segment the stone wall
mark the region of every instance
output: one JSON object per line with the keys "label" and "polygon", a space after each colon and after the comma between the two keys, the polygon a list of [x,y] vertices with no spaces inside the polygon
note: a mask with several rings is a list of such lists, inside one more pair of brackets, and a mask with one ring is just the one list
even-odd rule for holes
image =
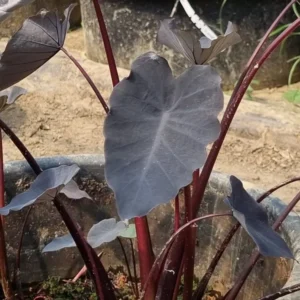
{"label": "stone wall", "polygon": [[78,6],[73,10],[70,21],[71,26],[79,26],[81,23],[81,15],[80,11],[79,0],[37,0],[33,2],[33,3],[20,8],[13,12],[12,15],[0,24],[0,38],[9,37],[15,33],[22,25],[25,19],[38,13],[41,9],[45,8],[49,10],[57,10],[61,12],[72,3],[78,3]]}
{"label": "stone wall", "polygon": [[[102,0],[102,6],[118,67],[130,68],[131,62],[139,55],[150,50],[155,50],[163,54],[178,75],[187,65],[187,61],[181,56],[168,49],[164,48],[156,43],[156,35],[160,20],[168,18],[175,0],[154,1],[140,0]],[[280,0],[251,1],[245,0],[238,1],[228,0],[224,7],[222,21],[224,28],[229,20],[233,22],[238,26],[243,42],[222,53],[212,64],[217,67],[223,79],[224,88],[232,88],[248,59],[266,30],[280,12],[287,2]],[[288,40],[282,54],[275,52],[255,78],[260,82],[259,87],[273,87],[287,84],[287,80],[291,65],[287,63],[288,59],[299,54],[299,37],[295,36]],[[106,62],[106,56],[99,35],[99,30],[91,0],[81,0],[82,18],[85,31],[86,54],[91,59],[101,62]],[[200,16],[217,32],[220,28],[219,21],[219,12],[222,1],[199,0],[191,0],[191,4]],[[175,15],[176,21],[180,27],[188,29],[194,27],[181,7]],[[291,11],[282,22],[286,23],[290,22],[296,18]],[[296,73],[294,79],[300,79],[300,72]]]}

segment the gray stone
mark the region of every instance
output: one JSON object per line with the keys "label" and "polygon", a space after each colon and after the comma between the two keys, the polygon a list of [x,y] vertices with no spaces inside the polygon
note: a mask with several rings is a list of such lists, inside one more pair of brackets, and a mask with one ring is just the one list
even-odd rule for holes
{"label": "gray stone", "polygon": [[22,25],[25,19],[34,15],[38,13],[42,9],[44,8],[48,10],[56,10],[61,12],[72,3],[78,3],[78,5],[73,11],[71,16],[70,21],[71,26],[76,26],[80,25],[81,21],[81,16],[79,4],[79,0],[35,0],[33,3],[20,8],[13,12],[10,17],[0,24],[0,38],[9,37],[15,33]]}
{"label": "gray stone", "polygon": [[[142,0],[138,1],[126,0],[102,0],[101,4],[118,67],[130,68],[131,63],[138,55],[151,50],[155,50],[163,54],[177,74],[183,71],[187,66],[187,60],[170,50],[156,43],[156,35],[160,20],[168,18],[174,4],[175,0],[151,1]],[[227,1],[223,11],[222,22],[225,28],[228,20],[237,24],[243,42],[222,53],[212,64],[222,76],[224,89],[232,88],[261,37],[286,4],[283,0],[251,1],[243,0],[241,1]],[[289,39],[281,55],[277,50],[257,74],[256,78],[259,82],[259,86],[253,85],[254,88],[273,87],[287,84],[287,80],[291,65],[286,60],[299,54],[299,37],[295,36]],[[89,58],[101,62],[106,62],[105,52],[100,38],[98,25],[91,0],[81,0],[82,21],[85,32],[86,53]],[[217,32],[220,6],[222,1],[212,1],[208,0],[200,1],[190,1],[197,13]],[[187,29],[192,28],[192,24],[179,4],[179,10],[175,17],[179,27]],[[296,18],[291,11],[284,20],[286,24]],[[295,71],[295,81],[300,80],[300,71]]]}
{"label": "gray stone", "polygon": [[[71,248],[51,253],[42,254],[41,250],[54,237],[66,233],[66,229],[59,215],[51,203],[41,203],[35,205],[26,228],[21,258],[21,277],[23,282],[29,283],[43,280],[52,275],[68,278],[74,276],[82,266],[83,263],[76,249]],[[116,216],[116,212],[113,195],[104,182],[103,156],[90,155],[42,158],[38,160],[43,169],[64,164],[76,163],[82,168],[76,179],[79,185],[89,193],[93,200],[65,201],[68,210],[76,221],[87,231],[93,223],[112,216]],[[263,295],[276,291],[282,287],[295,283],[299,281],[300,267],[297,263],[283,259],[265,258],[259,261],[247,281],[246,285],[237,299],[244,300],[258,299]],[[229,288],[249,258],[254,245],[250,238],[243,231],[239,231],[224,254],[209,285]],[[198,277],[202,276],[215,252],[234,221],[230,217],[212,219],[198,224],[199,231],[195,272]],[[149,222],[155,253],[158,253],[173,231],[173,210],[172,203],[155,208],[149,215]],[[217,173],[213,173],[206,191],[201,214],[228,211],[228,207],[224,204],[223,199],[230,191],[228,176]],[[11,199],[15,194],[27,188],[34,175],[25,161],[18,162],[7,163],[5,167],[6,193],[7,199]],[[10,264],[12,269],[19,240],[20,230],[26,211],[11,213],[6,219],[6,234]],[[291,248],[297,260],[300,260],[300,218],[295,213],[291,213],[283,223],[280,232]],[[122,254],[116,242],[113,242],[104,247],[104,255],[102,260],[105,266],[117,267],[122,265],[123,261]],[[263,203],[272,222],[286,206],[278,198],[268,197]],[[300,294],[297,293],[282,299],[297,300]],[[256,190],[250,190],[251,194],[256,197],[262,192]],[[248,183],[244,183],[247,189]]]}

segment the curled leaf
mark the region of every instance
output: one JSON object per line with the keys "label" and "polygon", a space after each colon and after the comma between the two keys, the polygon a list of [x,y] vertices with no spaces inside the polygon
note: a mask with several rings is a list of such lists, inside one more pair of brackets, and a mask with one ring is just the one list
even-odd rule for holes
{"label": "curled leaf", "polygon": [[8,106],[14,103],[21,95],[26,94],[27,91],[21,87],[13,86],[13,87],[0,91],[0,112],[5,110]]}
{"label": "curled leaf", "polygon": [[[79,199],[85,197],[85,193],[82,193],[75,182],[71,183],[71,185],[67,185],[72,181],[72,178],[77,174],[79,170],[79,166],[75,165],[67,166],[63,165],[55,168],[48,169],[39,174],[28,190],[20,194],[13,198],[9,204],[0,209],[0,215],[8,215],[10,211],[16,211],[20,210],[25,207],[30,205],[37,201],[48,201],[52,200],[56,197],[58,193],[62,192],[66,194],[66,195],[71,194],[73,199]],[[62,189],[66,188],[65,191]]]}
{"label": "curled leaf", "polygon": [[76,247],[76,244],[71,235],[72,234],[68,234],[63,236],[55,238],[47,245],[43,248],[42,252],[44,253],[47,252],[51,252],[60,250],[64,248]]}
{"label": "curled leaf", "polygon": [[122,221],[117,222],[116,219],[112,218],[110,219],[105,219],[96,224],[93,225],[89,232],[87,236],[87,240],[90,245],[94,248],[98,247],[104,243],[106,243],[110,242],[114,240],[119,236],[126,231],[127,227],[126,223]]}
{"label": "curled leaf", "polygon": [[105,140],[105,155],[106,161],[105,168],[106,178],[109,185],[115,193],[119,214],[122,219],[129,219],[133,217],[145,215],[156,206],[169,201],[176,196],[180,188],[190,183],[192,179],[192,172],[203,165],[206,158],[206,145],[214,141],[219,136],[220,126],[217,117],[223,106],[223,94],[220,86],[221,78],[211,66],[193,66],[177,78],[173,78],[171,70],[165,59],[150,52],[139,57],[133,63],[129,77],[121,81],[114,89],[110,99],[110,112],[105,122],[104,130]]}
{"label": "curled leaf", "polygon": [[265,256],[284,257],[294,259],[293,255],[285,242],[278,233],[276,233],[268,223],[268,218],[267,214],[260,204],[257,203],[247,192],[243,187],[242,182],[237,178],[231,175],[230,180],[232,188],[232,195],[224,200],[232,209],[234,216],[251,237],[257,246],[261,254]]}
{"label": "curled leaf", "polygon": [[0,22],[4,21],[12,12],[20,7],[30,3],[34,1],[35,0],[0,0]]}
{"label": "curled leaf", "polygon": [[76,4],[72,4],[64,11],[65,19],[61,21],[57,13],[43,10],[35,16],[31,17],[24,22],[22,27],[9,41],[5,49],[0,58],[0,91],[5,89],[13,85],[26,77],[35,71],[56,54],[62,47],[64,43],[67,31],[69,27],[69,19],[72,11]]}
{"label": "curled leaf", "polygon": [[208,62],[216,56],[227,48],[241,41],[241,39],[235,28],[231,22],[229,22],[225,34],[220,36],[216,39],[212,40],[206,37],[201,37],[199,41],[195,39],[191,32],[178,30],[175,27],[173,23],[173,19],[166,19],[161,22],[157,37],[158,42],[180,53],[186,57],[191,63],[196,64],[204,64]]}

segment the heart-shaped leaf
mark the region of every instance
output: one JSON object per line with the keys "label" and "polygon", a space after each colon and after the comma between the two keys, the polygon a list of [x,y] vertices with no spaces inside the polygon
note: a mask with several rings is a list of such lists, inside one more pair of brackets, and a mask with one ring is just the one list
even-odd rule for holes
{"label": "heart-shaped leaf", "polygon": [[87,236],[87,240],[90,245],[94,248],[98,247],[104,243],[107,243],[112,241],[116,239],[122,233],[127,229],[127,226],[125,222],[121,221],[117,222],[116,219],[112,218],[110,219],[105,219],[96,224],[93,225],[89,232]]}
{"label": "heart-shaped leaf", "polygon": [[217,117],[223,106],[223,94],[220,86],[221,78],[211,66],[193,66],[177,78],[173,78],[171,70],[166,60],[154,53],[148,53],[141,56],[133,62],[130,75],[119,83],[114,89],[110,99],[110,112],[105,122],[104,130],[105,138],[105,170],[107,182],[115,194],[120,217],[124,219],[145,215],[153,208],[158,205],[169,201],[176,196],[180,188],[190,183],[192,179],[192,172],[203,165],[206,158],[206,145],[214,141],[219,136],[220,126]]}
{"label": "heart-shaped leaf", "polygon": [[5,110],[8,106],[14,103],[21,95],[26,94],[27,91],[24,89],[20,87],[15,86],[4,90],[0,92],[0,112]]}
{"label": "heart-shaped leaf", "polygon": [[232,209],[234,216],[251,237],[256,244],[261,254],[265,256],[284,257],[294,259],[293,255],[284,240],[269,226],[267,213],[264,210],[261,205],[256,202],[247,192],[244,188],[242,182],[237,178],[231,175],[230,180],[232,188],[232,195],[224,200]]}
{"label": "heart-shaped leaf", "polygon": [[7,18],[14,10],[19,8],[20,7],[30,3],[34,1],[35,0],[0,0],[0,22],[1,22]]}
{"label": "heart-shaped leaf", "polygon": [[69,27],[69,19],[72,11],[76,4],[72,4],[64,11],[65,18],[62,22],[57,13],[44,10],[41,11],[38,15],[31,17],[24,22],[22,27],[9,41],[4,52],[2,54],[0,58],[0,91],[13,85],[26,77],[35,71],[56,54],[64,44],[66,33]]}
{"label": "heart-shaped leaf", "polygon": [[212,40],[206,37],[202,37],[199,41],[195,39],[191,32],[185,31],[181,31],[176,29],[173,23],[173,19],[164,19],[161,23],[157,36],[157,40],[162,44],[180,53],[186,57],[191,63],[196,64],[204,64],[208,62],[213,58],[223,51],[227,48],[241,41],[241,39],[232,23],[229,21],[227,29],[224,35],[220,36],[216,39]]}
{"label": "heart-shaped leaf", "polygon": [[63,165],[55,168],[48,169],[39,174],[28,190],[20,194],[13,198],[9,204],[0,209],[0,215],[8,215],[10,211],[16,211],[20,210],[25,207],[30,205],[37,201],[48,201],[52,200],[61,192],[67,195],[72,195],[72,199],[79,199],[86,196],[87,194],[79,189],[76,183],[72,182],[72,178],[77,174],[79,170],[79,166],[75,165],[67,166]]}
{"label": "heart-shaped leaf", "polygon": [[60,250],[64,248],[76,247],[76,244],[71,235],[72,234],[69,234],[53,239],[48,245],[44,247],[42,251],[43,253],[47,252],[51,252]]}

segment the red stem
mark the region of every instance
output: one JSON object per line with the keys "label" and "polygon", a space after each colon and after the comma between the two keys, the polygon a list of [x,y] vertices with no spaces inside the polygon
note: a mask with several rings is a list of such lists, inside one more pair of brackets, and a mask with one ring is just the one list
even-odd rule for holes
{"label": "red stem", "polygon": [[193,210],[195,214],[198,212],[200,203],[203,197],[205,189],[217,157],[232,121],[234,116],[243,97],[247,89],[253,78],[263,63],[278,46],[282,41],[284,39],[300,25],[300,18],[289,25],[289,27],[276,38],[268,47],[261,56],[256,62],[254,66],[251,66],[244,79],[238,88],[236,94],[231,97],[231,103],[228,107],[222,119],[221,126],[221,132],[219,137],[217,141],[215,141],[209,154],[198,180],[199,184],[193,194],[192,198]]}
{"label": "red stem", "polygon": [[179,290],[181,284],[182,276],[181,276],[183,271],[184,265],[184,259],[182,259],[177,278],[175,285],[173,296],[172,300],[178,300],[178,296]]}
{"label": "red stem", "polygon": [[[60,195],[52,201],[53,202],[65,223],[74,240],[87,267],[90,273],[95,285],[96,292],[98,296],[102,300],[114,300],[116,299],[114,295],[111,283],[104,268],[102,264],[98,259],[97,255],[93,249],[89,245],[84,238],[81,230],[77,228],[76,224],[71,217],[60,200]],[[36,175],[40,174],[42,170],[28,150],[20,140],[8,126],[0,119],[0,127],[10,138],[15,145],[20,151],[29,164],[32,168]]]}
{"label": "red stem", "polygon": [[[1,216],[0,221],[0,272],[2,289],[4,294],[7,299],[12,299],[13,295],[9,279],[8,265],[6,247],[4,228],[4,220],[3,216]],[[4,172],[3,149],[2,135],[2,131],[0,128],[0,207],[6,206],[5,205],[5,193]]]}
{"label": "red stem", "polygon": [[94,92],[97,97],[102,105],[106,113],[110,112],[109,111],[109,109],[106,103],[98,89],[95,84],[91,78],[85,70],[80,64],[65,48],[61,48],[61,51],[72,61],[82,74],[90,85]]}
{"label": "red stem", "polygon": [[[173,261],[166,259],[161,273],[160,272],[159,280],[157,286],[156,300],[161,300],[172,299],[174,296],[176,288],[176,284],[180,279],[182,274],[181,272],[181,265],[185,263],[183,256],[184,249],[182,248],[178,249],[172,246],[169,250],[169,255],[177,259]],[[179,260],[182,264],[176,264]],[[147,300],[149,298],[144,298]]]}
{"label": "red stem", "polygon": [[[193,285],[194,269],[195,248],[196,232],[197,234],[196,227],[192,226],[188,228],[185,239],[185,245],[183,257],[184,265],[184,283],[183,300],[190,300],[192,296]],[[185,216],[186,222],[192,220],[193,216],[191,198],[191,185],[184,187],[185,209]],[[181,277],[180,273],[176,276]]]}
{"label": "red stem", "polygon": [[180,208],[179,195],[177,194],[176,198],[175,196],[174,205],[175,205],[174,212],[174,232],[175,232],[179,229],[180,225]]}
{"label": "red stem", "polygon": [[110,42],[107,30],[103,16],[100,4],[98,0],[93,0],[94,6],[98,21],[101,34],[106,54],[108,63],[110,69],[111,77],[113,85],[114,86],[119,83],[119,77],[115,61],[114,56]]}
{"label": "red stem", "polygon": [[[223,241],[211,262],[206,272],[202,278],[196,290],[193,295],[193,300],[201,299],[202,298],[204,294],[210,279],[219,261],[230,242],[233,237],[240,227],[240,223],[236,223],[231,229]],[[259,203],[269,196],[271,194],[277,190],[289,184],[300,180],[300,177],[295,177],[293,178],[288,180],[278,185],[273,187],[262,194],[256,201]]]}
{"label": "red stem", "polygon": [[153,264],[154,260],[154,254],[152,248],[152,243],[150,237],[149,227],[148,224],[147,217],[136,217],[135,220],[136,229],[137,233],[138,253],[139,254],[140,274],[142,287],[143,287],[146,281]]}
{"label": "red stem", "polygon": [[[145,299],[148,300],[148,298],[144,298],[146,291],[147,293],[147,288],[150,282],[157,276],[159,267],[165,259],[172,245],[172,249],[175,244],[176,239],[174,238],[180,237],[184,230],[193,224],[199,221],[216,217],[231,216],[232,216],[232,212],[224,212],[226,213],[212,214],[211,214],[196,218],[188,222],[179,228],[178,231],[173,234],[166,243],[154,262],[153,266],[150,272],[145,285],[143,288],[141,295],[141,299]],[[181,248],[176,249],[179,251],[180,249]]]}
{"label": "red stem", "polygon": [[[256,250],[255,250],[250,259],[248,263],[238,278],[237,282],[236,282],[232,288],[227,294],[224,299],[225,300],[235,300],[239,292],[253,268],[258,260],[260,256],[260,253]],[[300,198],[300,191],[294,198],[286,207],[276,220],[272,227],[274,230],[278,230],[282,223],[286,218],[298,202],[299,202]]]}

